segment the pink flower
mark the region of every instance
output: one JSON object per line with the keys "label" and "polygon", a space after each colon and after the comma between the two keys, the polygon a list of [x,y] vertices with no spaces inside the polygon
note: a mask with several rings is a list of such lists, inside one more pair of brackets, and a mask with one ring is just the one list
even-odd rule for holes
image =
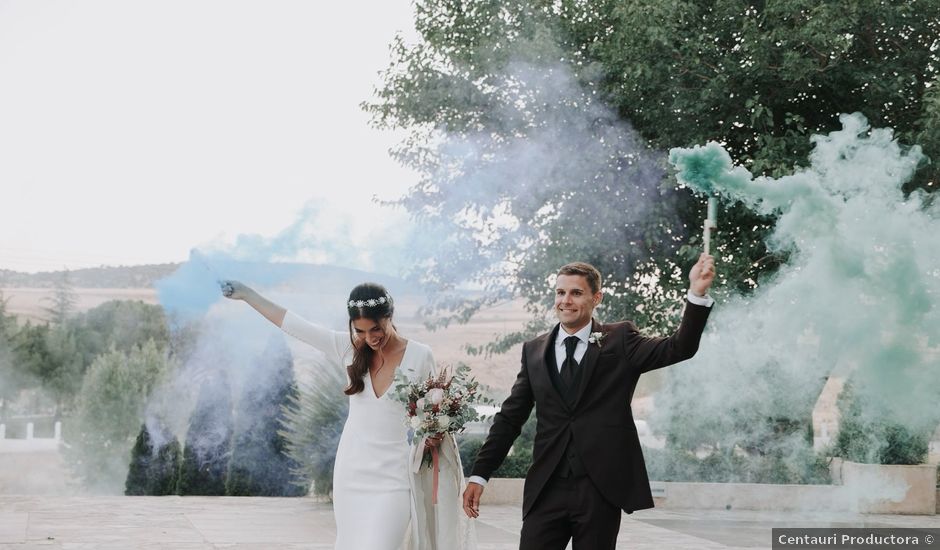
{"label": "pink flower", "polygon": [[435,405],[441,403],[444,397],[444,390],[440,388],[434,388],[429,390],[425,398],[431,403]]}

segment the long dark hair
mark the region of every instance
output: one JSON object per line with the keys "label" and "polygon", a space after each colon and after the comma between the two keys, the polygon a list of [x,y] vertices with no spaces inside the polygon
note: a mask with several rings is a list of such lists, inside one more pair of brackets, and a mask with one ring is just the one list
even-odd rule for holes
{"label": "long dark hair", "polygon": [[394,312],[394,304],[387,290],[381,285],[374,283],[362,283],[351,290],[347,304],[349,316],[349,328],[350,338],[354,351],[353,362],[347,368],[350,384],[344,390],[345,395],[353,395],[364,391],[364,378],[368,373],[373,358],[376,352],[366,344],[364,339],[356,340],[353,330],[353,321],[365,318],[379,323],[383,319],[391,319]]}

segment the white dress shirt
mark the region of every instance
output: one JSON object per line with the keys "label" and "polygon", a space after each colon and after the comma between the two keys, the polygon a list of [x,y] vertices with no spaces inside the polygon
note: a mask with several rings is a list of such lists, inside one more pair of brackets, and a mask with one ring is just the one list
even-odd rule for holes
{"label": "white dress shirt", "polygon": [[[589,323],[574,334],[569,334],[560,328],[555,340],[555,353],[556,365],[560,373],[561,368],[566,356],[565,339],[569,336],[575,336],[580,339],[575,350],[574,357],[579,364],[587,350],[592,324],[593,323]],[[694,295],[690,289],[687,293],[687,298],[690,303],[701,306],[710,307],[714,304],[714,300],[708,295],[701,297]],[[486,487],[487,480],[479,476],[470,476],[467,480],[468,483],[476,483]]]}
{"label": "white dress shirt", "polygon": [[588,324],[573,334],[568,334],[563,328],[559,328],[555,341],[555,348],[554,352],[558,371],[560,372],[566,357],[566,346],[565,341],[568,337],[573,336],[578,338],[578,342],[573,356],[579,365],[587,350],[592,324],[590,321]]}

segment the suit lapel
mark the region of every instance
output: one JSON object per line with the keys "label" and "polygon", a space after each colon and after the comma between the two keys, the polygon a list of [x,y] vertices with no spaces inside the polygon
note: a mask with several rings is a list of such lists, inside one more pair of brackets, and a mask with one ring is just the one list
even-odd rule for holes
{"label": "suit lapel", "polygon": [[536,348],[534,356],[539,363],[547,363],[552,356],[553,349],[552,348],[558,329],[558,324],[551,332],[550,332],[541,336]]}
{"label": "suit lapel", "polygon": [[554,346],[560,326],[556,324],[553,330],[549,333],[543,336],[543,340],[537,344],[535,356],[540,364],[534,371],[541,374],[542,382],[550,388],[549,393],[554,392],[555,397],[561,402],[565,404],[565,400],[559,389],[559,385],[560,381],[556,362]]}
{"label": "suit lapel", "polygon": [[[577,390],[577,394],[574,402],[572,408],[576,408],[586,388],[589,384],[592,375],[595,369],[600,353],[601,343],[589,343],[581,362],[581,375]],[[602,332],[602,326],[592,319],[592,325],[591,332]]]}

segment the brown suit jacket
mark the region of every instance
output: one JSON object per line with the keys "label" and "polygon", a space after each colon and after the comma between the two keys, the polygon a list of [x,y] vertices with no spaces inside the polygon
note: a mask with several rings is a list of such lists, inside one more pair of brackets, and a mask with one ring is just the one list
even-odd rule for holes
{"label": "brown suit jacket", "polygon": [[508,398],[504,401],[472,468],[472,474],[488,479],[503,461],[535,405],[537,416],[537,432],[534,444],[533,463],[527,474],[524,490],[523,517],[527,515],[561,460],[570,439],[588,475],[606,499],[627,512],[654,507],[642,452],[631,409],[631,401],[639,376],[643,373],[691,358],[697,350],[711,308],[687,303],[681,324],[675,333],[668,337],[644,337],[630,321],[604,325],[593,321],[592,332],[604,333],[600,344],[590,344],[581,362],[581,380],[573,405],[567,404],[552,382],[551,369],[558,369],[554,361],[553,346],[559,327],[524,344],[520,371]]}

